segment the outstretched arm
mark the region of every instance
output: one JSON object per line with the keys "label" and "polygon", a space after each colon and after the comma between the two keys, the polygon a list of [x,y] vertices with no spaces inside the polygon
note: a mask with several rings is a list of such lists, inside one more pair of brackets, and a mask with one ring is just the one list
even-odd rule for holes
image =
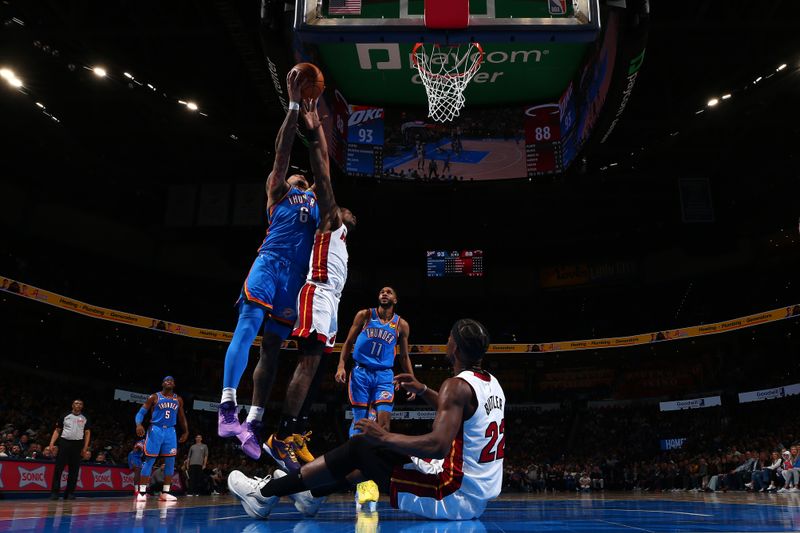
{"label": "outstretched arm", "polygon": [[318,99],[306,99],[303,103],[303,110],[302,115],[304,124],[308,130],[308,134],[311,169],[314,175],[314,190],[320,210],[320,231],[336,230],[342,225],[341,218],[337,207],[331,184],[329,158],[326,136],[318,115],[317,107]]}
{"label": "outstretched arm", "polygon": [[425,435],[413,436],[392,433],[385,430],[375,422],[368,419],[362,419],[356,422],[355,427],[363,433],[364,437],[381,444],[398,453],[433,459],[440,459],[445,457],[450,450],[453,442],[464,419],[464,413],[472,398],[472,389],[466,381],[456,378],[450,378],[443,383],[438,399],[438,405],[436,415],[431,432]]}
{"label": "outstretched arm", "polygon": [[370,315],[369,309],[365,309],[358,312],[355,317],[352,325],[348,333],[347,338],[344,343],[340,354],[340,358],[335,378],[338,383],[346,383],[346,362],[351,352],[357,337],[363,328]]}
{"label": "outstretched arm", "polygon": [[289,187],[286,180],[292,148],[297,128],[297,120],[299,113],[299,108],[293,109],[293,104],[300,104],[302,86],[297,71],[291,70],[287,76],[287,90],[290,100],[290,105],[283,123],[276,137],[275,152],[275,157],[272,170],[269,175],[266,184],[266,189],[269,206],[280,200],[286,193]]}

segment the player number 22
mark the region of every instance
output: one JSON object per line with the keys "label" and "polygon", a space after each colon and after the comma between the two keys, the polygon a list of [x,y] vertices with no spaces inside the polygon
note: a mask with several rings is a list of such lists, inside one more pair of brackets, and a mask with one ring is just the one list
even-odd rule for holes
{"label": "player number 22", "polygon": [[[483,449],[480,454],[479,463],[487,463],[495,460],[504,458],[504,445],[505,441],[504,432],[504,419],[500,421],[499,429],[496,422],[492,421],[488,426],[485,433],[485,436],[490,439],[488,443]],[[497,446],[496,451],[494,449],[496,442]],[[498,437],[500,438],[499,444],[497,441]]]}

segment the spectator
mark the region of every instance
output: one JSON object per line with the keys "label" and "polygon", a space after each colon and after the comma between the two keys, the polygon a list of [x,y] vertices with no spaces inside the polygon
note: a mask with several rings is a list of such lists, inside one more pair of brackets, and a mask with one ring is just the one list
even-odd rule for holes
{"label": "spectator", "polygon": [[579,478],[579,488],[581,492],[589,492],[591,489],[591,479],[589,475],[584,471]]}
{"label": "spectator", "polygon": [[792,492],[798,492],[797,486],[798,482],[798,470],[794,468],[794,462],[790,451],[785,449],[782,453],[782,457],[781,474],[784,480],[784,487],[778,490],[779,493]]}
{"label": "spectator", "polygon": [[9,457],[8,453],[6,452],[6,448],[5,444],[0,443],[0,457]]}
{"label": "spectator", "polygon": [[195,436],[195,443],[190,447],[187,458],[188,468],[189,485],[188,496],[198,496],[205,485],[205,476],[204,471],[207,465],[209,451],[207,445],[202,442],[202,435],[199,434]]}

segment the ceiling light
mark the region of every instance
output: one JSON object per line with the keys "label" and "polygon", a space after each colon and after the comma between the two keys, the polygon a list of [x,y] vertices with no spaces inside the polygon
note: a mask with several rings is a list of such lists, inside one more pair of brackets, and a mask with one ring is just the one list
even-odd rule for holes
{"label": "ceiling light", "polygon": [[45,107],[42,103],[38,102],[36,102],[36,105],[41,108],[44,109]]}
{"label": "ceiling light", "polygon": [[720,101],[716,98],[713,98],[709,100],[707,104],[710,107],[712,107],[718,104],[719,102]]}
{"label": "ceiling light", "polygon": [[126,72],[123,73],[126,78],[133,79],[133,77],[130,73]]}
{"label": "ceiling light", "polygon": [[103,68],[98,66],[93,68],[93,71],[95,75],[101,78],[106,76],[107,74],[106,70]]}
{"label": "ceiling light", "polygon": [[764,78],[760,76],[753,82],[756,83],[760,82],[760,81]]}
{"label": "ceiling light", "polygon": [[191,101],[186,103],[187,108],[193,111],[196,111],[198,108],[197,104]]}
{"label": "ceiling light", "polygon": [[787,66],[787,64],[782,64],[778,67],[777,67],[776,71],[780,71],[786,68]]}
{"label": "ceiling light", "polygon": [[18,88],[22,86],[22,82],[20,79],[16,78],[12,78],[8,79],[9,84],[13,86],[14,87]]}
{"label": "ceiling light", "polygon": [[6,68],[2,68],[1,70],[0,68],[0,77],[5,78],[3,79],[9,80],[15,78],[15,74],[10,69]]}
{"label": "ceiling light", "polygon": [[731,98],[731,94],[726,94],[722,96],[721,99],[724,100]]}

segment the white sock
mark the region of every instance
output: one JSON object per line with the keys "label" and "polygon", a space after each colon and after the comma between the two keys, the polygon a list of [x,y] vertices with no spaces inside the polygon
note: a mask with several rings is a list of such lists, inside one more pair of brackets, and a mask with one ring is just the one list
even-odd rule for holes
{"label": "white sock", "polygon": [[247,415],[246,422],[261,421],[263,417],[265,409],[260,407],[255,406],[251,406]]}
{"label": "white sock", "polygon": [[163,487],[163,492],[166,493],[170,492],[171,485],[169,484],[164,484]]}
{"label": "white sock", "polygon": [[235,405],[237,401],[236,394],[236,389],[232,388],[223,388],[220,403],[223,403],[227,401],[232,401]]}
{"label": "white sock", "polygon": [[146,494],[147,490],[147,485],[145,484],[140,484],[139,487],[139,493],[142,494]]}

